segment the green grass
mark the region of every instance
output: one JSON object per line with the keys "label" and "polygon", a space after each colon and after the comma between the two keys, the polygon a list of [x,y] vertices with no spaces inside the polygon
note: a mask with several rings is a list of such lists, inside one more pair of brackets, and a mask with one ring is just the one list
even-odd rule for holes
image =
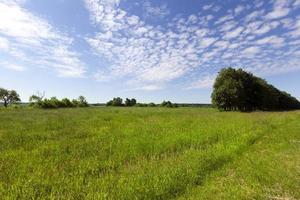
{"label": "green grass", "polygon": [[30,109],[0,110],[0,199],[189,199],[300,199],[300,112],[236,113],[219,112],[213,109],[193,108],[166,109],[162,108],[85,108],[77,109],[41,110]]}

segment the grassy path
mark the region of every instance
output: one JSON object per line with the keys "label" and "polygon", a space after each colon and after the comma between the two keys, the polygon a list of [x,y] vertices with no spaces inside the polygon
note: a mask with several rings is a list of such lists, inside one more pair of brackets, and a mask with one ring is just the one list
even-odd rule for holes
{"label": "grassy path", "polygon": [[218,170],[211,174],[209,176],[204,183],[196,187],[191,187],[181,196],[177,199],[257,199],[292,200],[300,199],[300,117],[299,112],[288,117],[284,114],[277,114],[283,116],[277,116],[279,121],[258,140],[243,154],[227,165],[222,170]]}
{"label": "grassy path", "polygon": [[300,133],[300,112],[264,113],[222,113],[209,109],[186,108],[174,109],[146,108],[90,108],[88,109],[35,110],[0,110],[0,195],[1,199],[168,199],[299,199]]}

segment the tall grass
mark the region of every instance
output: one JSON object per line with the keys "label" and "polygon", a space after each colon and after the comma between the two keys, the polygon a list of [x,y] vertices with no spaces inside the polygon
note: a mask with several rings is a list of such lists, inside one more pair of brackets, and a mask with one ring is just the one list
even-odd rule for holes
{"label": "tall grass", "polygon": [[[163,199],[184,198],[198,199],[201,195],[206,198],[223,197],[229,199],[235,195],[246,198],[256,196],[268,199],[267,189],[272,190],[272,185],[266,186],[266,190],[255,190],[265,183],[264,179],[274,176],[274,180],[280,180],[282,163],[268,155],[277,152],[284,156],[291,156],[295,163],[288,165],[294,169],[299,163],[299,146],[293,147],[279,141],[294,141],[299,142],[299,124],[300,112],[274,113],[221,113],[212,109],[190,108],[171,109],[161,108],[83,108],[76,109],[41,110],[29,109],[0,110],[0,196],[4,199],[154,199]],[[257,181],[253,190],[242,192],[235,191],[235,178],[223,180],[230,186],[232,190],[226,190],[226,185],[222,191],[223,196],[216,194],[212,187],[220,177],[226,176],[230,168],[250,178],[245,184],[252,189],[251,180],[255,176],[262,180]],[[299,171],[290,170],[287,174],[292,178],[286,182],[278,183],[281,188],[292,188],[284,190],[293,198],[299,198],[298,187],[287,187],[287,185],[298,184]],[[245,156],[257,161],[271,162],[279,167],[278,171],[263,174],[265,169],[252,162],[245,160]]]}

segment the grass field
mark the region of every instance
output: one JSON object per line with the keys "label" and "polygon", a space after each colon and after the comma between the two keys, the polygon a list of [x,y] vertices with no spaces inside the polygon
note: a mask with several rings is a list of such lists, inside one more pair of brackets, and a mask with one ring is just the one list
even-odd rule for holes
{"label": "grass field", "polygon": [[300,111],[282,112],[229,113],[203,108],[181,108],[175,109],[153,108],[85,108],[77,109],[40,110],[32,109],[0,110],[0,199],[164,199],[300,199]]}

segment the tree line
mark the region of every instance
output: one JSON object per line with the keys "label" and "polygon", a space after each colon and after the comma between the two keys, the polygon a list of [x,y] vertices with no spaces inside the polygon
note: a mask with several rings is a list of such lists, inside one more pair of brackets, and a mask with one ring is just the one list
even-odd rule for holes
{"label": "tree line", "polygon": [[[49,109],[60,108],[88,107],[89,104],[84,96],[80,96],[76,99],[71,100],[67,98],[59,99],[55,97],[45,98],[45,93],[36,92],[38,93],[29,97],[29,106],[39,108]],[[164,101],[160,104],[150,103],[138,103],[136,99],[132,98],[126,98],[124,102],[122,98],[116,97],[106,103],[106,106],[125,107],[156,107],[158,106],[163,107],[174,108],[178,107],[178,104],[173,103],[169,101]],[[8,90],[0,87],[0,102],[3,102],[4,107],[8,107],[11,103],[12,104],[20,103],[21,101],[19,94],[14,90]]]}
{"label": "tree line", "polygon": [[106,103],[106,106],[124,107],[133,107],[131,106],[140,107],[156,107],[158,106],[163,107],[174,108],[178,107],[178,105],[173,103],[169,101],[164,101],[160,104],[150,103],[137,103],[137,100],[133,98],[133,99],[126,98],[124,102],[123,103],[123,99],[119,97],[116,97]]}
{"label": "tree line", "polygon": [[300,109],[300,102],[296,98],[285,92],[281,91],[272,85],[267,83],[265,80],[255,76],[241,69],[226,68],[221,70],[218,75],[216,79],[213,87],[212,100],[213,105],[220,110],[229,111],[233,110],[246,111],[263,110],[261,111],[283,110]]}
{"label": "tree line", "polygon": [[[229,111],[235,110],[244,111],[249,111],[260,110],[267,111],[300,109],[300,103],[296,98],[285,92],[281,91],[263,79],[256,76],[241,69],[225,68],[220,71],[216,79],[213,87],[212,100],[213,106],[220,110]],[[29,105],[33,107],[44,108],[61,108],[84,107],[90,106],[84,96],[79,96],[79,98],[71,100],[67,98],[64,98],[60,100],[55,97],[48,98],[44,98],[44,94],[39,93],[35,95],[32,95],[29,99]],[[138,103],[136,99],[132,98],[126,98],[124,102],[121,97],[116,97],[106,103],[106,106],[134,107],[154,107],[158,106],[162,107],[175,108],[179,106],[178,104],[168,101],[164,101],[160,104],[150,103]],[[21,102],[19,94],[14,90],[8,90],[0,87],[0,100],[6,108],[11,104]]]}
{"label": "tree line", "polygon": [[64,108],[83,107],[88,107],[89,105],[85,97],[84,96],[80,96],[78,97],[80,98],[71,100],[67,98],[64,98],[60,100],[55,97],[52,97],[48,99],[46,98],[44,98],[44,93],[43,95],[39,94],[35,95],[30,96],[29,100],[30,104],[29,105],[33,107],[44,108],[48,109],[53,108]]}

